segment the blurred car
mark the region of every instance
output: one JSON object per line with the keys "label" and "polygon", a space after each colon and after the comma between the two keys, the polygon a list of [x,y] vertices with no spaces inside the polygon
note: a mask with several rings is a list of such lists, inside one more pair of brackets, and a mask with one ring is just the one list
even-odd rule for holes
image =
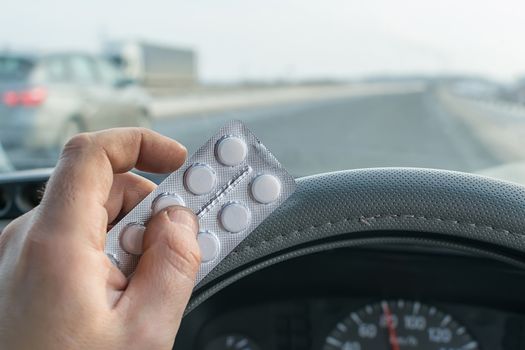
{"label": "blurred car", "polygon": [[131,80],[126,78],[108,61],[98,56],[80,53],[61,53],[42,55],[32,55],[9,53],[0,54],[0,139],[6,151],[14,148],[30,151],[57,150],[73,135],[79,132],[122,126],[141,126],[148,127],[150,123],[149,98],[146,92]]}
{"label": "blurred car", "polygon": [[8,172],[13,170],[13,168],[11,164],[0,143],[0,173]]}

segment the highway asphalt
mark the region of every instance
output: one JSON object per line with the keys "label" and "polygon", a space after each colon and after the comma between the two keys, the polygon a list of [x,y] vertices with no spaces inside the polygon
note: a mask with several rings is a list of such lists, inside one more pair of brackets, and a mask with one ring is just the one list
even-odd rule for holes
{"label": "highway asphalt", "polygon": [[[343,96],[325,98],[319,97],[307,102],[290,102],[231,110],[226,112],[209,111],[198,114],[165,116],[153,122],[154,129],[185,144],[191,154],[230,119],[242,119],[295,177],[324,172],[356,168],[397,166],[437,168],[473,172],[505,163],[493,148],[497,147],[479,137],[479,132],[472,130],[477,123],[466,123],[446,107],[432,88],[422,88],[418,90],[403,90],[365,95]],[[22,161],[23,165],[18,168],[45,167],[53,166],[57,159],[31,158],[19,149],[19,153],[9,154],[15,162]],[[484,128],[490,128],[489,124],[484,124]]]}
{"label": "highway asphalt", "polygon": [[443,106],[431,88],[415,92],[328,99],[319,101],[295,103],[226,112],[184,116],[160,120],[155,123],[154,129],[180,141],[188,147],[190,154],[209,138],[222,124],[231,119],[243,120],[294,176],[301,176],[330,171],[356,168],[397,166],[438,168],[471,172],[501,164],[489,145],[484,144],[463,121]]}

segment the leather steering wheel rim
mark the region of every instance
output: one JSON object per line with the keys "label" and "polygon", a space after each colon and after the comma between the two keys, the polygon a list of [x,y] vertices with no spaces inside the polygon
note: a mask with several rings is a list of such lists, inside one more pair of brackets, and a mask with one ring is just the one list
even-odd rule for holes
{"label": "leather steering wheel rim", "polygon": [[264,267],[295,257],[338,247],[371,244],[415,243],[459,249],[524,266],[525,262],[525,186],[477,175],[443,170],[414,168],[375,168],[343,171],[312,176],[298,179],[298,187],[296,192],[211,272],[196,288],[186,312],[190,311],[224,287]]}

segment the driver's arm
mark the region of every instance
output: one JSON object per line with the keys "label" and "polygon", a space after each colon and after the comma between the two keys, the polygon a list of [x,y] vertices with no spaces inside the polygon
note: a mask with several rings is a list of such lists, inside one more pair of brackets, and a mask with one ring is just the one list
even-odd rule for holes
{"label": "driver's arm", "polygon": [[66,145],[39,206],[11,223],[0,236],[0,348],[8,349],[171,349],[185,308],[191,294],[200,261],[200,254],[196,239],[198,223],[194,213],[182,207],[171,207],[154,216],[148,223],[144,237],[144,253],[133,277],[129,282],[104,254],[105,235],[111,223],[130,210],[155,188],[155,184],[128,171],[134,168],[150,172],[164,173],[173,171],[183,164],[187,151],[180,143],[145,129],[126,128],[76,136]]}

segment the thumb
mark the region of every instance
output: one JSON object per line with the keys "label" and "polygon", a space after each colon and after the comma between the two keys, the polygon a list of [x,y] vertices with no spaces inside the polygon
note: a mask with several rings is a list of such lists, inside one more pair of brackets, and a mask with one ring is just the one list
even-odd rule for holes
{"label": "thumb", "polygon": [[130,323],[139,322],[137,326],[142,329],[145,325],[140,322],[146,322],[157,328],[165,327],[165,331],[174,337],[193,289],[197,272],[200,266],[200,250],[196,238],[198,230],[198,220],[192,211],[184,207],[174,206],[163,211],[152,217],[146,227],[143,244],[144,252],[129,284],[116,307],[122,307],[128,309],[124,312],[131,318]]}

